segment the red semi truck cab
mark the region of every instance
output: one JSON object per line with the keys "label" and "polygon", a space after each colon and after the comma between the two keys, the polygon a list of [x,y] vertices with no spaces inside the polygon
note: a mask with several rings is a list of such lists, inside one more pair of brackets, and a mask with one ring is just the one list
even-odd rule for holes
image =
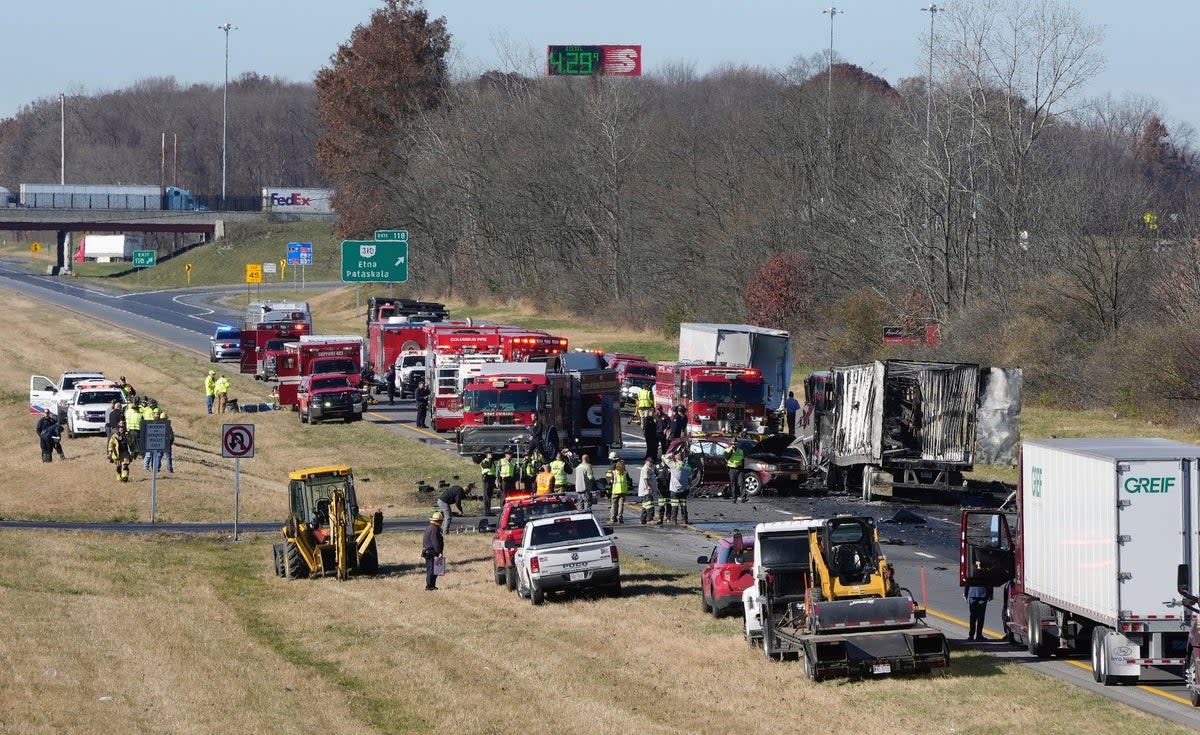
{"label": "red semi truck cab", "polygon": [[361,338],[332,340],[315,337],[314,341],[290,342],[285,346],[285,351],[278,361],[279,380],[278,401],[281,406],[298,406],[297,391],[302,377],[316,375],[358,375],[361,369],[363,344]]}
{"label": "red semi truck cab", "polygon": [[731,434],[744,433],[755,436],[761,436],[766,430],[767,383],[758,369],[707,364],[695,364],[661,361],[656,364],[655,400],[657,405],[670,412],[673,406],[683,406],[687,414],[687,434]]}

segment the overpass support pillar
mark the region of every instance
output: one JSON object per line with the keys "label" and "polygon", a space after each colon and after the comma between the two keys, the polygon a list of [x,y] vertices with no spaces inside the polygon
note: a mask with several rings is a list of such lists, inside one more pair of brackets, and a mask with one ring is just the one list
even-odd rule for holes
{"label": "overpass support pillar", "polygon": [[47,268],[49,275],[66,275],[70,273],[70,267],[71,263],[70,256],[70,230],[58,230],[56,234],[55,257],[55,263]]}

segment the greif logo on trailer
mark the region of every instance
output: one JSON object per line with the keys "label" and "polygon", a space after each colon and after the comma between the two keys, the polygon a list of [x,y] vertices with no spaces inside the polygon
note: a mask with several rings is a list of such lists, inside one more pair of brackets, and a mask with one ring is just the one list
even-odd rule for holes
{"label": "greif logo on trailer", "polygon": [[1039,467],[1031,467],[1031,474],[1032,483],[1031,494],[1033,498],[1041,498],[1043,486],[1043,470]]}
{"label": "greif logo on trailer", "polygon": [[1163,477],[1126,477],[1121,484],[1125,492],[1132,494],[1168,494],[1174,488],[1177,478],[1172,476]]}

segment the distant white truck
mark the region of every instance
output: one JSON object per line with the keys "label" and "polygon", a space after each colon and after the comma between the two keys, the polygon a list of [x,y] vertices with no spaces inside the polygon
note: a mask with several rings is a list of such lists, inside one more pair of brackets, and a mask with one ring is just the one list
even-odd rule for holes
{"label": "distant white truck", "polygon": [[97,262],[111,262],[131,259],[135,250],[144,249],[144,238],[139,235],[102,235],[90,234],[82,238],[81,245],[86,260],[93,260]]}
{"label": "distant white truck", "polygon": [[66,410],[77,384],[84,381],[104,381],[108,380],[103,374],[97,371],[71,370],[64,372],[56,382],[38,374],[30,377],[29,401],[31,409],[42,410],[48,409],[62,422],[66,420]]}
{"label": "distant white truck", "polygon": [[512,541],[506,542],[515,546],[514,567],[517,572],[516,590],[519,596],[529,598],[534,605],[541,605],[547,592],[575,589],[600,589],[613,596],[621,595],[619,554],[610,529],[602,528],[591,513],[575,513],[531,520],[527,524],[519,547]]}
{"label": "distant white truck", "polygon": [[758,369],[766,382],[767,390],[766,408],[770,412],[781,412],[790,386],[793,353],[791,335],[785,331],[749,325],[697,323],[682,323],[680,327],[679,358],[680,363],[699,362]]}

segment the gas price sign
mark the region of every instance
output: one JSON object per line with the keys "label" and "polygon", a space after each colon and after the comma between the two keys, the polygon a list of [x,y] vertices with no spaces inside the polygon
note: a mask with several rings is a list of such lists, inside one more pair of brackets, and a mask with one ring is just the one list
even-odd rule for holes
{"label": "gas price sign", "polygon": [[551,76],[587,76],[594,75],[617,76],[641,76],[641,45],[549,45],[547,55],[547,74]]}

